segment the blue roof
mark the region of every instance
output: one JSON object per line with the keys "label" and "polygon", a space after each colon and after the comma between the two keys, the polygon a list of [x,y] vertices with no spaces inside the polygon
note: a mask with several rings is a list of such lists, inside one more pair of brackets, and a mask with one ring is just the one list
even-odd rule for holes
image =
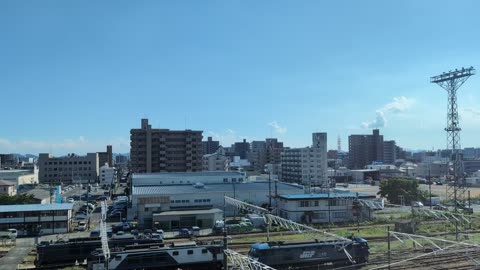
{"label": "blue roof", "polygon": [[301,199],[319,199],[338,198],[353,198],[357,197],[357,193],[359,198],[376,198],[374,197],[376,196],[362,193],[347,192],[343,192],[341,193],[329,193],[331,194],[325,193],[303,194],[280,194],[279,197],[286,199],[292,199],[290,200]]}
{"label": "blue roof", "polygon": [[69,210],[73,209],[74,204],[72,203],[62,203],[60,204],[34,204],[12,205],[0,205],[0,212],[17,212],[36,211],[42,211],[63,210]]}
{"label": "blue roof", "polygon": [[268,243],[255,243],[250,246],[254,249],[260,250],[269,249],[269,247]]}

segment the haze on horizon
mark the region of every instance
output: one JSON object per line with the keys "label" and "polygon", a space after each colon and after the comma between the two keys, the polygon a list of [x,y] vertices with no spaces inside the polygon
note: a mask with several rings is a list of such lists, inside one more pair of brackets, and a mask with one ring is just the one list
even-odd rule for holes
{"label": "haze on horizon", "polygon": [[[140,118],[149,118],[153,128],[204,130],[204,138],[211,136],[226,146],[245,138],[249,141],[275,137],[290,147],[309,146],[312,132],[327,132],[329,149],[336,149],[337,136],[341,136],[343,149],[348,149],[348,134],[370,134],[373,128],[378,128],[386,140],[395,140],[399,146],[408,149],[442,149],[446,147],[446,117],[447,95],[443,89],[429,82],[430,77],[453,69],[472,66],[478,68],[480,60],[478,29],[480,2],[472,0],[450,1],[305,1],[301,3],[288,1],[214,1],[152,2],[111,1],[93,2],[44,1],[30,2],[6,0],[0,2],[0,87],[2,95],[2,122],[0,130],[0,153],[33,153],[48,152],[58,155],[103,151],[108,143],[116,153],[129,153],[130,129],[140,127]],[[462,147],[477,147],[480,130],[480,79],[478,74],[468,80],[458,93]]]}

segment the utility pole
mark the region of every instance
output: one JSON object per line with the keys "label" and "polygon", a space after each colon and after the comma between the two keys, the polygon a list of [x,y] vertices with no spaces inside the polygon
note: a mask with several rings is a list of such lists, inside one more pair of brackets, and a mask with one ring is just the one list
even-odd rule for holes
{"label": "utility pole", "polygon": [[432,209],[432,201],[431,186],[432,183],[431,178],[430,163],[429,165],[429,174],[428,178],[429,190],[430,206],[430,209]]}

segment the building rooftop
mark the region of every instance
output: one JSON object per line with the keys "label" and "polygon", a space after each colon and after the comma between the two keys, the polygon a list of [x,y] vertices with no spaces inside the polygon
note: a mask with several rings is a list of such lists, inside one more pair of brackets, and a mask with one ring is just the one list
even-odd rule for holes
{"label": "building rooftop", "polygon": [[73,209],[74,204],[72,203],[63,203],[61,204],[35,204],[13,205],[0,205],[0,212],[16,212],[35,211],[42,211],[63,210],[69,210]]}
{"label": "building rooftop", "polygon": [[156,213],[152,215],[154,216],[173,216],[188,215],[205,214],[209,214],[222,213],[222,210],[215,208],[211,208],[213,209],[201,210],[196,210],[176,211],[167,211],[160,213]]}
{"label": "building rooftop", "polygon": [[356,198],[358,194],[358,198],[374,198],[377,196],[362,193],[346,192],[341,192],[339,193],[324,193],[302,194],[280,194],[279,197],[282,198],[289,200],[297,200],[314,199],[318,199],[337,198]]}
{"label": "building rooftop", "polygon": [[148,173],[134,173],[132,177],[132,178],[136,179],[153,178],[173,178],[188,177],[192,177],[199,176],[197,177],[219,176],[243,176],[243,173],[238,172],[234,171],[204,171],[200,172],[170,172]]}
{"label": "building rooftop", "polygon": [[[51,196],[51,194],[49,190],[42,189],[37,188],[29,190],[25,193],[33,195],[34,198],[40,200],[41,200],[52,197]],[[56,190],[51,190],[54,191]]]}
{"label": "building rooftop", "polygon": [[9,181],[1,180],[0,181],[0,186],[14,186],[15,184]]}
{"label": "building rooftop", "polygon": [[28,170],[0,170],[0,179],[16,179],[17,177],[30,174],[34,174],[32,171]]}
{"label": "building rooftop", "polygon": [[[203,187],[197,187],[194,185],[156,185],[134,186],[132,191],[132,195],[144,195],[179,194],[202,193],[220,193],[233,192],[235,187],[236,192],[255,190],[269,191],[269,185],[268,181],[256,181],[258,182],[238,183],[234,183],[203,184]],[[300,185],[278,182],[277,187],[278,193],[288,194],[291,193],[304,193],[304,187]],[[275,184],[272,182],[271,186],[272,194],[274,193],[275,188]]]}

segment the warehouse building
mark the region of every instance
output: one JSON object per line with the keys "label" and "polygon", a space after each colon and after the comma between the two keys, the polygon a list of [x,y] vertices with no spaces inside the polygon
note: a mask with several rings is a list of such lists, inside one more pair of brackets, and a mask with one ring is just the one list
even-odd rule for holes
{"label": "warehouse building", "polygon": [[[137,220],[140,228],[148,228],[153,226],[153,215],[166,211],[197,210],[206,210],[214,208],[223,209],[224,205],[224,196],[228,196],[243,201],[262,206],[268,205],[269,199],[269,191],[274,197],[275,191],[279,194],[304,194],[304,186],[279,182],[272,182],[270,186],[268,181],[250,182],[238,182],[238,176],[232,177],[225,177],[227,182],[223,182],[223,175],[220,183],[204,183],[191,180],[189,184],[186,179],[182,180],[182,184],[142,185],[134,181],[132,188],[132,206],[128,213],[129,220]],[[234,207],[226,207],[226,216],[232,216],[234,213]],[[235,183],[231,178],[236,178]],[[204,182],[209,182],[205,178]]]}

